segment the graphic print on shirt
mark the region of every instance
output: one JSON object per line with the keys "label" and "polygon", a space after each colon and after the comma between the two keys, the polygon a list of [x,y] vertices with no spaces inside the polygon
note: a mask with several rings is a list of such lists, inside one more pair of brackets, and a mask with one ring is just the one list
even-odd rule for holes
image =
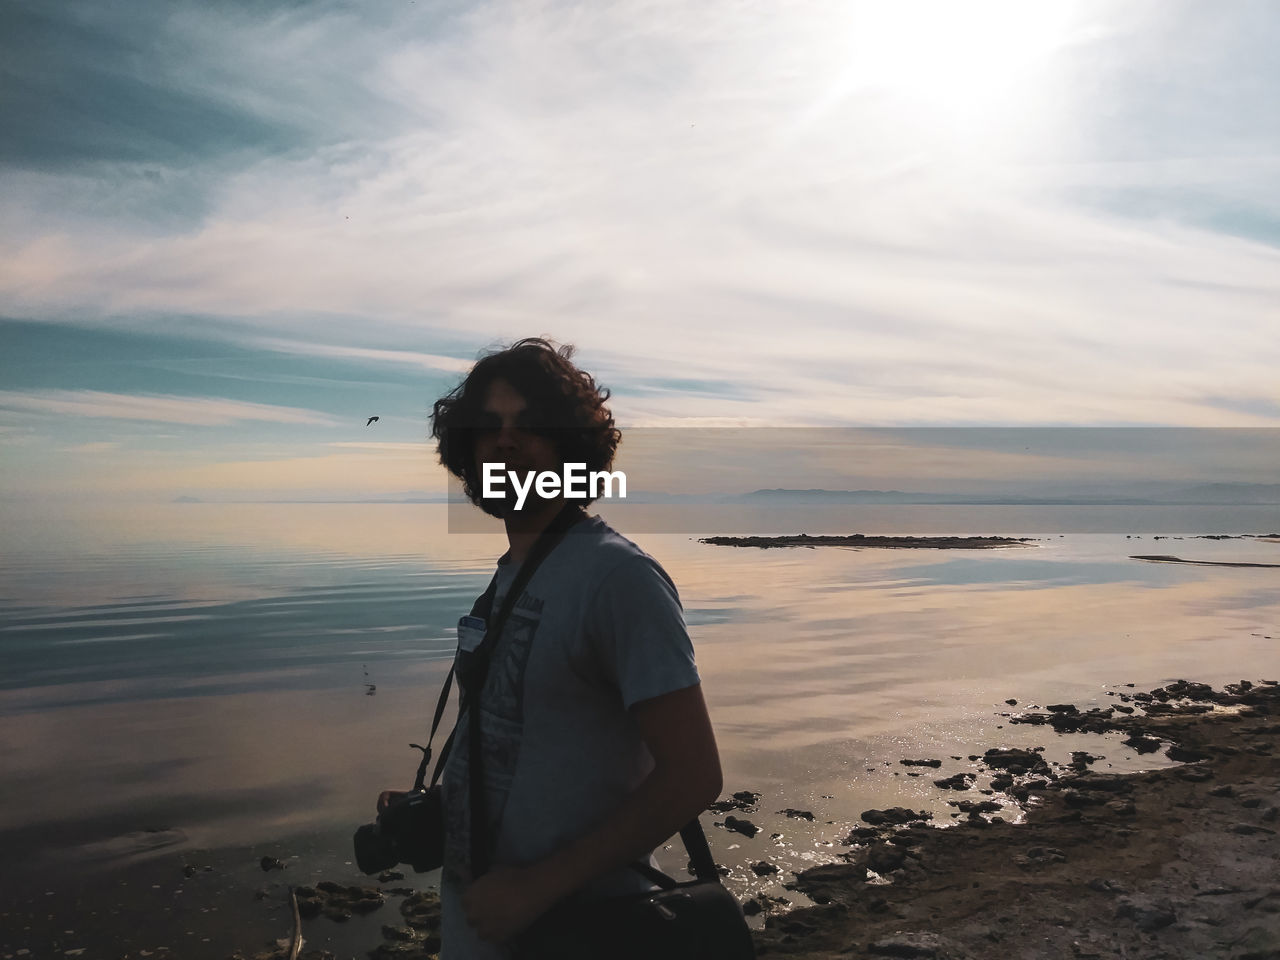
{"label": "graphic print on shirt", "polygon": [[[524,679],[535,636],[541,620],[542,600],[525,593],[515,605],[495,646],[481,697],[481,741],[483,753],[483,772],[490,837],[496,837],[516,769],[523,732],[524,706]],[[445,866],[461,876],[470,877],[469,720],[465,713],[459,718],[459,727],[448,764],[449,802],[446,806],[446,837]]]}

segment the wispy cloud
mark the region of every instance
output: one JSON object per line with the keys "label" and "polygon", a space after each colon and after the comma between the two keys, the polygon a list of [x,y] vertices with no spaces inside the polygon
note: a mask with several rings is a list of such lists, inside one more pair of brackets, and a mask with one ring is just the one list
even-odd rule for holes
{"label": "wispy cloud", "polygon": [[120,443],[113,441],[96,441],[65,447],[60,449],[61,453],[84,454],[92,454],[109,452],[120,448]]}
{"label": "wispy cloud", "polygon": [[325,414],[309,410],[219,399],[155,395],[129,395],[87,390],[48,390],[27,392],[0,391],[0,408],[36,414],[174,423],[205,426],[227,425],[247,421],[330,426],[342,423]]}
{"label": "wispy cloud", "polygon": [[327,345],[303,341],[277,338],[258,338],[251,341],[252,345],[277,352],[340,359],[360,360],[411,366],[425,370],[449,372],[466,372],[475,361],[439,355],[403,350],[391,350],[352,346]]}

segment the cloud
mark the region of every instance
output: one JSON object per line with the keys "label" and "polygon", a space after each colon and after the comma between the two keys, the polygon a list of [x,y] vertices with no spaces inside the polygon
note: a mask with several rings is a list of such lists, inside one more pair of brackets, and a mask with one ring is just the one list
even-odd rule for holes
{"label": "cloud", "polygon": [[251,341],[251,345],[276,352],[341,359],[362,360],[412,366],[420,369],[455,373],[468,371],[475,361],[405,350],[392,350],[350,346],[327,345],[309,342],[276,338],[261,338]]}
{"label": "cloud", "polygon": [[42,390],[28,392],[0,391],[0,408],[37,414],[64,417],[84,417],[174,423],[204,426],[227,425],[245,421],[332,426],[342,423],[328,415],[308,410],[212,398],[200,398],[158,395],[129,395],[87,390]]}
{"label": "cloud", "polygon": [[62,448],[60,452],[78,454],[92,454],[112,451],[120,448],[120,443],[112,441],[95,441]]}
{"label": "cloud", "polygon": [[[1037,45],[1039,72],[999,86],[1029,99],[964,103],[965,125],[938,114],[949,77],[917,76],[910,90],[856,71],[882,5],[814,2],[799,9],[626,1],[608,4],[500,3],[426,11],[427,4],[178,6],[130,40],[131,18],[85,6],[56,17],[153,67],[145,84],[78,40],[47,48],[73,83],[55,126],[96,101],[74,94],[96,79],[138,107],[145,158],[117,149],[97,126],[80,128],[75,172],[32,154],[0,208],[0,307],[32,316],[223,317],[246,341],[275,351],[457,373],[470,345],[546,332],[581,345],[581,361],[615,389],[615,412],[635,423],[697,418],[804,423],[1276,423],[1266,406],[1221,402],[1226,384],[1244,398],[1269,394],[1280,352],[1273,330],[1280,248],[1266,242],[1280,143],[1268,118],[1276,68],[1258,56],[1278,19],[1255,5],[1236,19],[1210,16],[1184,3],[1126,7],[1080,1],[1060,37]],[[210,122],[208,134],[184,133],[166,89]],[[23,128],[33,151],[51,149],[40,125]],[[985,2],[971,8],[980,21],[1003,7]],[[952,73],[967,68],[962,49],[946,60]],[[1196,32],[1211,28],[1219,44],[1199,47]],[[1258,210],[1259,223],[1244,230],[1241,210]],[[1194,84],[1179,73],[1194,50]],[[1243,79],[1231,57],[1259,68]]]}

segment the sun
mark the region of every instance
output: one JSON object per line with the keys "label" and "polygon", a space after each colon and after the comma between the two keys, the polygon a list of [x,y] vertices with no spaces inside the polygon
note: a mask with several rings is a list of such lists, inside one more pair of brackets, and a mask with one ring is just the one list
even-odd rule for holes
{"label": "sun", "polygon": [[1016,136],[1016,123],[1037,111],[1055,108],[1044,84],[1057,53],[1083,36],[1082,5],[1065,0],[882,0],[850,5],[839,29],[844,39],[842,72],[824,100],[823,110],[845,100],[874,100],[905,131],[928,132],[934,140],[945,139],[954,145],[987,144],[999,136]]}

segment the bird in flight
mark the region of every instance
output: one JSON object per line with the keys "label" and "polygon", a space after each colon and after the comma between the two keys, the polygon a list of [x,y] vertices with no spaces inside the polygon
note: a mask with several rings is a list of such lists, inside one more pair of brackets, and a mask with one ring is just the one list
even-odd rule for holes
{"label": "bird in flight", "polygon": [[366,425],[367,427],[380,419],[379,416],[372,416],[368,418]]}

